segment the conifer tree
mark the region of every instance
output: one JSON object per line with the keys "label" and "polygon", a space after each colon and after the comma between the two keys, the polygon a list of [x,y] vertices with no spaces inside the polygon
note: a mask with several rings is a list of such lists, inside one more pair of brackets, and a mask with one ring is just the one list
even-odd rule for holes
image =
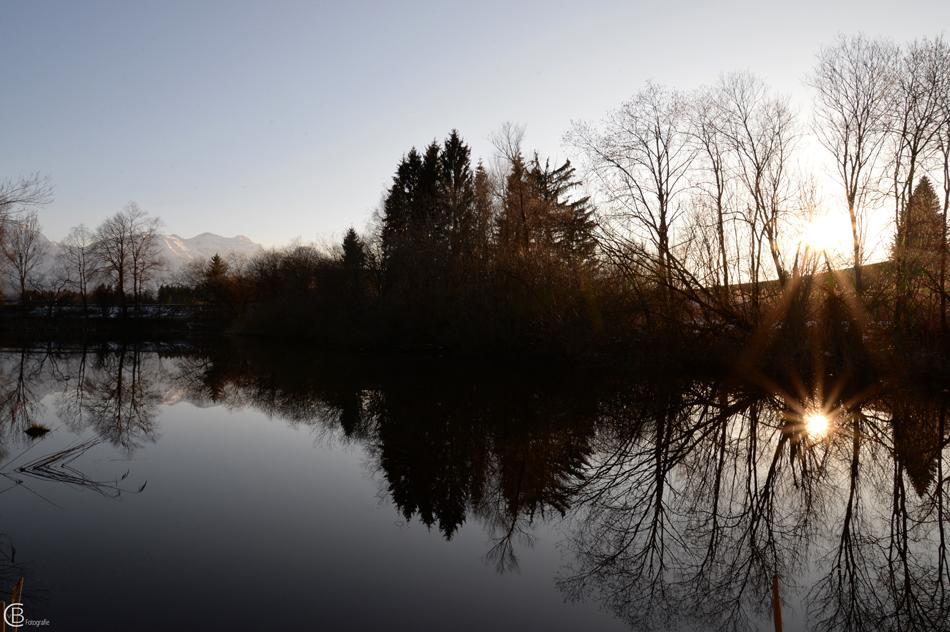
{"label": "conifer tree", "polygon": [[530,240],[528,221],[528,207],[530,203],[530,193],[526,166],[520,152],[511,157],[508,175],[505,180],[500,212],[498,217],[496,229],[498,245],[503,255],[522,253],[526,255],[529,248]]}
{"label": "conifer tree", "polygon": [[388,192],[384,204],[382,239],[383,262],[388,274],[399,266],[402,253],[406,250],[413,228],[415,212],[414,207],[418,204],[419,192],[419,185],[422,169],[422,158],[414,147],[402,159],[393,178],[393,183]]}
{"label": "conifer tree", "polygon": [[227,302],[228,296],[228,263],[216,252],[208,262],[204,271],[204,279],[201,285],[200,290],[207,300],[215,304],[222,304]]}
{"label": "conifer tree", "polygon": [[592,260],[595,248],[593,209],[589,202],[589,195],[575,200],[571,199],[572,192],[581,186],[575,170],[568,159],[559,167],[551,170],[549,160],[542,166],[536,155],[529,173],[539,202],[535,205],[537,217],[535,223],[543,227],[544,233],[542,238],[553,254],[573,266]]}
{"label": "conifer tree", "polygon": [[944,241],[943,236],[944,224],[940,202],[929,179],[925,176],[920,180],[899,217],[895,241],[892,247],[892,257],[895,268],[895,278],[898,319],[905,319],[907,310],[914,304],[929,311],[932,305],[920,303],[929,303],[928,296],[935,298],[940,294],[935,284],[939,274],[940,254]]}
{"label": "conifer tree", "polygon": [[209,280],[219,279],[224,277],[227,273],[228,269],[228,265],[218,253],[215,253],[210,260],[208,266],[206,273],[206,278]]}
{"label": "conifer tree", "polygon": [[343,269],[346,298],[352,306],[359,306],[363,297],[363,288],[364,270],[366,269],[367,255],[365,245],[352,227],[345,234],[342,244],[342,256],[341,261]]}
{"label": "conifer tree", "polygon": [[441,191],[445,228],[448,232],[449,246],[454,256],[466,256],[469,252],[473,236],[475,191],[470,159],[470,149],[462,140],[456,129],[451,131],[450,136],[445,140],[441,155]]}
{"label": "conifer tree", "polygon": [[427,250],[445,237],[447,221],[441,202],[441,183],[442,179],[441,148],[437,142],[433,141],[426,149],[422,162],[416,197],[412,207],[411,234],[416,246]]}
{"label": "conifer tree", "polygon": [[352,271],[360,271],[365,267],[367,256],[363,242],[357,234],[355,230],[351,227],[345,235],[342,244],[343,255],[342,258],[342,263],[345,269]]}
{"label": "conifer tree", "polygon": [[491,224],[493,217],[493,202],[494,188],[490,176],[480,161],[474,173],[473,228],[474,239],[472,245],[473,254],[477,261],[483,261],[488,254],[491,230]]}

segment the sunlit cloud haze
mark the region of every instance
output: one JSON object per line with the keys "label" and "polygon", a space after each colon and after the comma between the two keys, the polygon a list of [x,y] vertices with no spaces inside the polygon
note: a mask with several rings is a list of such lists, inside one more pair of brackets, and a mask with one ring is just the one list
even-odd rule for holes
{"label": "sunlit cloud haze", "polygon": [[163,220],[168,231],[187,236],[210,230],[223,235],[244,234],[267,245],[336,237],[351,225],[363,228],[379,200],[402,153],[458,127],[478,157],[491,155],[490,134],[507,120],[527,126],[526,146],[555,157],[571,157],[561,140],[574,119],[596,120],[651,79],[682,88],[712,82],[723,71],[752,70],[804,108],[811,98],[803,83],[820,47],[841,32],[885,35],[898,41],[940,34],[941,25],[950,24],[950,3],[818,2],[569,2],[379,2],[44,2],[13,0],[0,7],[0,46],[4,91],[1,106],[0,178],[38,171],[51,177],[56,200],[40,212],[45,232],[56,240],[81,221],[93,225],[131,200]]}

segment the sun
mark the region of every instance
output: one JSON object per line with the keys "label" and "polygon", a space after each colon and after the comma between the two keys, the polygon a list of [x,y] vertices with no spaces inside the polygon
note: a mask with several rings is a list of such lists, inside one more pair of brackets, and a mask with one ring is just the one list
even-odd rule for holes
{"label": "sun", "polygon": [[847,218],[842,216],[832,216],[824,214],[814,216],[801,227],[801,243],[813,252],[829,254],[847,253],[851,247],[851,230]]}
{"label": "sun", "polygon": [[827,216],[819,216],[811,219],[804,227],[802,239],[803,243],[813,251],[820,252],[825,252],[835,249],[838,244],[837,234],[837,227],[832,219]]}
{"label": "sun", "polygon": [[830,420],[825,414],[818,412],[809,413],[804,416],[805,428],[808,435],[814,438],[820,438],[826,435],[830,428]]}

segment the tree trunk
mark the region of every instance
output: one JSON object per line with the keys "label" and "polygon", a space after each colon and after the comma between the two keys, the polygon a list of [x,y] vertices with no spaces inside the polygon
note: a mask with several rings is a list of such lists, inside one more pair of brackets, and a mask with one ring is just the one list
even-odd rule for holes
{"label": "tree trunk", "polygon": [[726,249],[724,229],[724,217],[721,185],[717,185],[717,223],[720,251],[723,269],[723,294],[725,299],[728,300],[729,292],[729,282],[728,257]]}
{"label": "tree trunk", "polygon": [[853,247],[853,263],[854,269],[855,291],[856,295],[860,298],[863,292],[862,269],[861,242],[857,223],[856,210],[853,201],[849,203],[849,213],[852,231]]}
{"label": "tree trunk", "polygon": [[948,326],[947,319],[946,276],[948,243],[947,234],[947,216],[950,209],[950,152],[944,155],[944,188],[943,223],[940,258],[939,282],[940,296],[940,316],[941,336],[944,343],[946,343]]}

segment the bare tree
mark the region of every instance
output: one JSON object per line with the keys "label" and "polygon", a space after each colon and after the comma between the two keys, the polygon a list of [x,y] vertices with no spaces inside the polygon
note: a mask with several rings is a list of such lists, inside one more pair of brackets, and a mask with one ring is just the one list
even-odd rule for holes
{"label": "bare tree", "polygon": [[735,73],[723,77],[720,83],[722,110],[720,114],[721,128],[736,162],[737,176],[747,198],[746,220],[750,227],[751,261],[751,281],[757,285],[760,271],[759,264],[763,242],[767,244],[777,277],[783,287],[789,275],[782,259],[780,233],[781,223],[791,192],[791,186],[788,167],[795,138],[795,117],[786,99],[772,95],[764,82],[749,73]]}
{"label": "bare tree", "polygon": [[22,306],[26,304],[27,292],[30,286],[34,282],[37,271],[48,249],[48,243],[42,235],[36,211],[29,213],[17,220],[6,221],[5,226],[2,253],[7,267],[11,271],[19,289],[19,297]]}
{"label": "bare tree", "polygon": [[727,250],[727,217],[730,213],[728,207],[728,196],[731,177],[729,171],[728,140],[721,127],[720,114],[722,107],[722,90],[712,89],[704,89],[697,92],[692,101],[692,134],[699,149],[699,155],[696,183],[711,207],[714,217],[717,252],[720,259],[722,292],[727,296],[729,292],[729,274],[730,262]]}
{"label": "bare tree", "polygon": [[950,51],[943,39],[915,41],[905,49],[898,65],[894,104],[890,129],[892,134],[891,163],[892,180],[891,185],[895,201],[895,222],[899,221],[900,214],[904,209],[925,161],[934,149],[933,141],[940,130],[943,119],[942,102],[947,80],[945,69]]}
{"label": "bare tree", "polygon": [[158,254],[158,232],[160,225],[160,219],[150,217],[133,202],[126,206],[125,212],[129,220],[129,244],[130,270],[132,278],[134,307],[137,313],[140,309],[143,294],[147,288],[148,283],[156,271],[162,267],[162,261]]}
{"label": "bare tree", "polygon": [[698,152],[689,134],[688,101],[684,95],[656,84],[651,83],[609,116],[601,131],[576,123],[568,139],[586,154],[592,175],[600,187],[604,203],[624,225],[621,230],[631,231],[633,237],[645,237],[656,251],[658,279],[667,286],[672,284],[670,268],[672,254],[671,230],[683,210],[677,203],[677,199],[688,187],[687,173]]}
{"label": "bare tree", "polygon": [[497,151],[495,161],[496,165],[495,172],[503,177],[507,173],[508,165],[518,156],[522,156],[522,145],[525,133],[525,127],[508,121],[504,123],[496,132],[492,133],[489,140]]}
{"label": "bare tree", "polygon": [[810,82],[816,91],[815,132],[819,141],[832,155],[842,184],[852,230],[853,261],[856,291],[860,295],[862,288],[861,268],[864,258],[863,234],[867,196],[878,189],[878,160],[888,132],[888,121],[893,103],[896,64],[899,57],[895,46],[885,41],[858,36],[841,36],[835,45],[824,49],[818,54],[818,63]]}
{"label": "bare tree", "polygon": [[67,286],[80,294],[84,313],[87,311],[90,287],[100,271],[100,263],[97,255],[95,235],[84,225],[73,227],[62,243],[62,256],[63,270]]}
{"label": "bare tree", "polygon": [[44,204],[50,201],[52,192],[48,180],[36,174],[20,178],[0,181],[0,219],[7,217],[19,207],[29,207]]}
{"label": "bare tree", "polygon": [[102,269],[111,277],[121,302],[123,314],[127,314],[129,282],[130,282],[134,308],[139,311],[142,295],[151,277],[161,265],[161,261],[157,253],[159,220],[148,216],[135,202],[129,202],[123,210],[107,220],[99,227],[96,234],[97,250]]}
{"label": "bare tree", "polygon": [[127,313],[126,288],[126,282],[129,275],[130,261],[129,243],[131,230],[130,219],[125,212],[120,212],[106,220],[98,227],[95,237],[96,256],[103,271],[111,281],[121,302],[123,314]]}

